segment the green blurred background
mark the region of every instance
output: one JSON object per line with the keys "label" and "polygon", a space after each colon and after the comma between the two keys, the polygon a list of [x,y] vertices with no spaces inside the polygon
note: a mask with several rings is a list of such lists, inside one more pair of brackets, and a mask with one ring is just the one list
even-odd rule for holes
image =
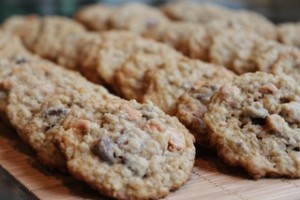
{"label": "green blurred background", "polygon": [[[25,14],[34,13],[44,15],[48,15],[55,14],[67,16],[72,16],[77,9],[81,6],[89,4],[98,3],[103,3],[116,5],[126,3],[131,1],[125,0],[0,0],[0,22],[12,15],[19,14]],[[294,21],[300,21],[300,0],[209,0],[197,0],[200,2],[211,2],[221,4],[229,7],[236,8],[242,8],[254,10],[259,12],[265,15],[273,21],[275,22]],[[141,0],[138,2],[144,2],[153,5],[159,5],[164,3],[168,1],[156,0]]]}

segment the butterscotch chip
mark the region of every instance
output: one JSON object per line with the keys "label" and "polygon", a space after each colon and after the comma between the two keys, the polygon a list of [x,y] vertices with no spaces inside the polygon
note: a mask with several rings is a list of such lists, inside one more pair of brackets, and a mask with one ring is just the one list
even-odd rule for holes
{"label": "butterscotch chip", "polygon": [[213,97],[208,107],[208,111],[203,119],[210,129],[209,139],[212,145],[216,148],[219,155],[224,161],[231,165],[243,167],[249,174],[252,178],[271,177],[288,177],[293,178],[300,177],[299,162],[299,115],[300,89],[298,84],[291,78],[283,75],[277,76],[261,72],[244,74],[235,78],[232,83],[225,84],[221,88]]}

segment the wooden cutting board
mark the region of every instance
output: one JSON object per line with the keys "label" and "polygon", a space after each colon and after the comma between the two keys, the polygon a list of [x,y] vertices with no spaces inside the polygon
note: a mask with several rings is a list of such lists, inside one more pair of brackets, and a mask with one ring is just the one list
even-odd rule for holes
{"label": "wooden cutting board", "polygon": [[[211,200],[218,199],[227,200],[232,200],[285,199],[293,200],[300,199],[300,180],[280,179],[269,179],[253,180],[249,179],[241,169],[228,167],[218,159],[214,153],[199,149],[194,169],[190,180],[180,189],[171,193],[166,199],[170,200],[193,199],[202,200],[207,199]],[[35,161],[33,152],[18,138],[15,132],[0,122],[0,164],[39,198],[45,200],[59,199],[62,200],[88,199],[97,200],[110,199],[102,196],[98,192],[94,191],[82,182],[76,180],[67,174],[63,174],[46,170]]]}

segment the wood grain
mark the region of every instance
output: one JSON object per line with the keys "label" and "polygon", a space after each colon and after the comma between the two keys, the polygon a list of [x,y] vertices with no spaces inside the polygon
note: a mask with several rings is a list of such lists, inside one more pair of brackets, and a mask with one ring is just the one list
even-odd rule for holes
{"label": "wood grain", "polygon": [[[197,157],[191,178],[181,189],[173,192],[164,199],[171,200],[179,200],[183,199],[196,200],[203,200],[207,199],[212,200],[216,199],[229,200],[253,200],[262,199],[266,200],[283,199],[295,200],[300,198],[300,179],[290,180],[292,179],[270,179],[252,180],[248,178],[244,171],[240,169],[230,167],[221,162],[214,153],[206,151],[198,148]],[[0,122],[0,164],[20,181],[38,197],[44,200],[56,199],[65,200],[86,199],[99,200],[110,199],[99,194],[99,193],[91,189],[83,183],[66,174],[47,170],[41,166],[35,161],[34,154],[31,149],[18,138],[15,132]]]}

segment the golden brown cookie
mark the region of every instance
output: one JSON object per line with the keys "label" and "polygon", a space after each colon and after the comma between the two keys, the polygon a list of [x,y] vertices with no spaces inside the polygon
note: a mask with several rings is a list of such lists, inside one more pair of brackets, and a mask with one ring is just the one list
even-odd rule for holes
{"label": "golden brown cookie", "polygon": [[283,75],[277,76],[261,72],[244,74],[235,78],[232,83],[225,84],[213,97],[209,105],[208,111],[205,115],[204,119],[210,130],[209,136],[211,143],[217,150],[219,156],[227,163],[233,166],[239,166],[244,168],[252,178],[271,177],[285,177],[296,178],[300,177],[299,160],[299,131],[300,121],[299,117],[300,109],[300,86],[291,78]]}

